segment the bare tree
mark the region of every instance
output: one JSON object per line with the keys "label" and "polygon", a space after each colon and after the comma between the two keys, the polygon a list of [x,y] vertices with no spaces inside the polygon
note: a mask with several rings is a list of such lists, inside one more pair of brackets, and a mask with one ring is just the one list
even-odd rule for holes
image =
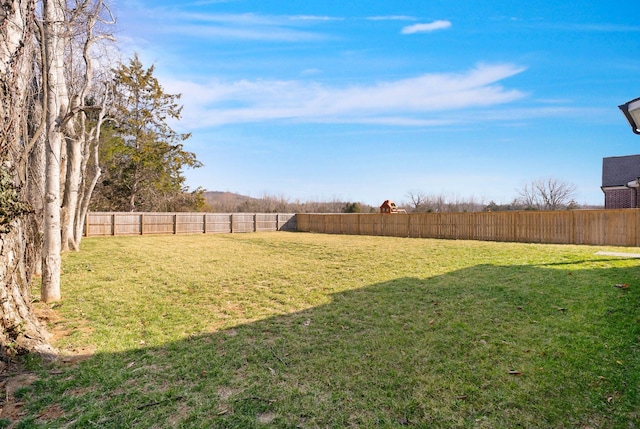
{"label": "bare tree", "polygon": [[542,179],[538,179],[524,185],[518,192],[519,196],[518,200],[526,209],[545,210],[559,210],[567,208],[573,199],[576,190],[575,185],[556,178],[546,178]]}
{"label": "bare tree", "polygon": [[410,200],[408,204],[410,212],[420,212],[428,210],[429,198],[424,192],[420,191],[416,191],[412,190],[412,191],[407,192],[407,196]]}
{"label": "bare tree", "polygon": [[71,2],[64,0],[43,0],[39,25],[40,57],[42,85],[41,113],[44,126],[45,164],[40,182],[44,182],[42,266],[41,298],[45,303],[61,299],[60,282],[61,250],[78,249],[89,198],[98,178],[97,148],[102,122],[106,116],[107,91],[98,92],[94,83],[94,69],[91,51],[95,42],[109,36],[93,34],[97,23],[112,22],[110,11],[106,14],[107,20],[101,14],[104,9],[102,0],[78,0]]}
{"label": "bare tree", "polygon": [[64,167],[62,147],[65,135],[64,127],[69,124],[69,103],[65,75],[64,61],[67,40],[65,22],[66,0],[43,0],[42,22],[44,41],[43,79],[47,83],[43,86],[46,93],[45,119],[46,129],[46,157],[44,215],[44,238],[42,256],[42,277],[41,298],[45,303],[61,299],[60,284],[61,256],[61,182],[64,175],[60,173]]}
{"label": "bare tree", "polygon": [[447,212],[470,212],[481,211],[485,208],[482,200],[478,201],[473,197],[466,198],[462,198],[458,196],[447,197],[442,194],[437,194],[429,195],[420,191],[411,191],[406,194],[411,200],[407,203],[403,203],[402,206],[407,207],[409,211],[416,212],[434,212],[438,213]]}
{"label": "bare tree", "polygon": [[[98,140],[101,117],[92,118],[93,127],[83,123],[88,117],[81,115],[91,109],[83,108],[92,74],[91,65],[85,67],[85,80],[79,92],[68,92],[66,53],[73,33],[70,29],[79,24],[73,18],[84,8],[84,23],[90,27],[97,19],[97,9],[89,7],[103,4],[101,0],[81,0],[70,6],[66,0],[42,0],[40,8],[36,8],[36,0],[0,0],[0,275],[0,347],[6,352],[38,351],[51,354],[45,329],[39,324],[30,307],[29,286],[38,265],[42,267],[41,299],[45,302],[60,299],[61,197],[68,168],[65,142],[71,137],[83,142]],[[80,168],[72,167],[85,177],[90,151],[85,144]],[[80,197],[74,211],[85,205]],[[82,125],[84,135],[78,134],[77,123]],[[92,41],[91,32],[85,31],[87,41]],[[84,45],[88,52],[92,42]]]}
{"label": "bare tree", "polygon": [[68,12],[69,40],[66,54],[67,62],[67,83],[69,84],[70,110],[68,117],[69,124],[65,128],[66,146],[66,164],[61,216],[62,220],[62,250],[79,250],[83,227],[91,196],[101,173],[98,161],[98,147],[102,125],[106,118],[107,106],[111,98],[107,81],[111,77],[103,74],[96,82],[93,48],[96,43],[102,40],[112,40],[111,36],[103,30],[96,33],[96,26],[101,30],[103,24],[113,24],[114,20],[109,9],[105,6],[103,0],[77,0],[73,8]]}
{"label": "bare tree", "polygon": [[0,347],[4,353],[20,353],[31,351],[49,354],[54,351],[48,346],[46,331],[30,309],[29,287],[35,264],[31,247],[33,243],[27,235],[29,231],[28,224],[34,220],[28,216],[28,207],[25,202],[25,189],[26,175],[20,173],[20,167],[31,142],[27,125],[28,109],[27,96],[32,74],[33,32],[33,20],[35,5],[33,0],[1,0],[0,5],[0,196],[0,303]]}
{"label": "bare tree", "polygon": [[458,196],[454,196],[447,204],[447,210],[450,212],[478,212],[483,210],[485,206],[484,200],[482,198],[478,200],[473,196],[466,198],[462,198]]}

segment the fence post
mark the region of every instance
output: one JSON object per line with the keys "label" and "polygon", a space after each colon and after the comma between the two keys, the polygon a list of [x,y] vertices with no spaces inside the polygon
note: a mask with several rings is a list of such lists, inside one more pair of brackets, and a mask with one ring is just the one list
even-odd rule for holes
{"label": "fence post", "polygon": [[173,217],[173,233],[174,235],[177,234],[177,214],[174,214]]}
{"label": "fence post", "polygon": [[253,231],[256,232],[257,232],[258,228],[257,227],[257,215],[258,214],[254,213],[253,218]]}
{"label": "fence post", "polygon": [[140,214],[140,235],[143,235],[144,233],[144,214]]}
{"label": "fence post", "polygon": [[233,233],[234,231],[234,216],[232,213],[230,216],[230,232]]}
{"label": "fence post", "polygon": [[111,231],[111,235],[114,236],[115,236],[116,230],[116,213],[112,214]]}
{"label": "fence post", "polygon": [[207,216],[206,212],[203,216],[203,233],[206,234],[207,232]]}

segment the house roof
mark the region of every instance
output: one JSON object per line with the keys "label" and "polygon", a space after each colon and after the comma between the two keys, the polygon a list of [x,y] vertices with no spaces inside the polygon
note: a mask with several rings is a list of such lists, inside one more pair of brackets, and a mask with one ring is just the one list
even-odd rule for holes
{"label": "house roof", "polygon": [[632,155],[628,156],[612,157],[603,158],[602,181],[602,187],[624,186],[631,181],[638,179],[640,176],[640,155]]}

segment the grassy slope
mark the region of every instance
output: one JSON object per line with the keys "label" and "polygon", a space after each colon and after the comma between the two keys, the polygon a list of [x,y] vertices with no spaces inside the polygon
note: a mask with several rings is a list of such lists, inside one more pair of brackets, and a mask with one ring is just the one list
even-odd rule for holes
{"label": "grassy slope", "polygon": [[[57,309],[69,334],[56,345],[64,351],[95,345],[97,354],[76,366],[63,365],[43,374],[40,381],[18,393],[26,403],[26,415],[19,427],[138,427],[396,427],[408,425],[427,427],[637,427],[640,423],[640,261],[593,255],[601,248],[284,233],[261,234],[114,238],[85,240],[83,252],[64,255],[64,301]],[[615,284],[629,283],[629,289],[615,288]]]}

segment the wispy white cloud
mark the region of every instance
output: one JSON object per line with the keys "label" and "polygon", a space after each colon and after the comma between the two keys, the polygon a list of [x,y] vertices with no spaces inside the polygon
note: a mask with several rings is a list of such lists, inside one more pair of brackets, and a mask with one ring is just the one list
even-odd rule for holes
{"label": "wispy white cloud", "polygon": [[255,25],[278,26],[290,24],[299,21],[299,23],[310,22],[342,21],[345,18],[320,15],[264,15],[252,13],[233,14],[219,13],[207,13],[173,12],[169,17],[173,20],[190,20],[204,22],[211,22],[222,23],[230,25]]}
{"label": "wispy white cloud", "polygon": [[282,24],[283,20],[276,17],[270,16],[260,15],[252,13],[239,13],[235,14],[227,13],[199,13],[175,11],[166,11],[164,17],[172,21],[185,22],[218,23],[228,25],[261,25],[276,26]]}
{"label": "wispy white cloud", "polygon": [[315,32],[281,27],[271,27],[271,28],[247,26],[232,26],[177,25],[164,27],[163,31],[172,35],[182,34],[203,39],[214,39],[218,41],[221,39],[230,39],[269,42],[279,41],[284,42],[291,42],[314,41],[326,40],[329,37]]}
{"label": "wispy white cloud", "polygon": [[172,36],[183,35],[219,41],[228,39],[271,42],[276,41],[295,42],[329,40],[331,36],[316,30],[312,27],[318,23],[341,20],[343,18],[324,16],[302,15],[264,15],[249,13],[236,14],[216,13],[199,13],[162,9],[152,9],[145,15],[149,18],[145,21],[145,32],[150,33],[161,32]]}
{"label": "wispy white cloud", "polygon": [[446,29],[452,26],[452,22],[445,20],[438,20],[430,23],[416,24],[404,27],[402,30],[402,34],[413,34],[417,33],[430,32],[438,30]]}
{"label": "wispy white cloud", "polygon": [[235,123],[275,121],[286,120],[313,123],[372,123],[405,126],[448,124],[453,121],[441,114],[452,110],[487,108],[519,100],[526,96],[522,91],[504,88],[499,82],[524,71],[524,68],[511,65],[480,65],[464,73],[454,74],[426,74],[410,78],[375,83],[367,85],[354,85],[343,87],[334,87],[315,82],[266,80],[245,80],[230,82],[216,80],[203,84],[179,81],[170,82],[167,86],[170,92],[183,93],[185,120],[189,126],[195,128]]}

